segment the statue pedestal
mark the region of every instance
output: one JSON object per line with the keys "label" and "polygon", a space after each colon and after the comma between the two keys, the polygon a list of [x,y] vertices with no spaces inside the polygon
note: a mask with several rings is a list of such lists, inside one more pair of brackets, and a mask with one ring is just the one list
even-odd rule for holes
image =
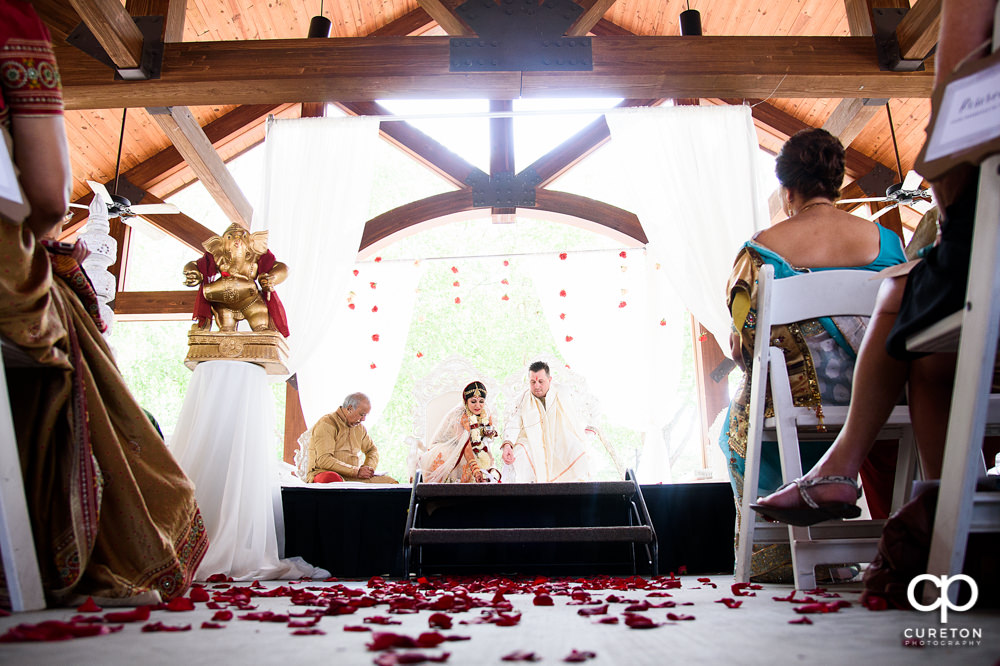
{"label": "statue pedestal", "polygon": [[189,342],[189,350],[184,362],[187,367],[193,370],[200,362],[220,360],[249,362],[263,367],[268,374],[277,375],[289,374],[284,363],[288,356],[288,348],[284,337],[276,331],[230,332],[190,330],[188,334]]}
{"label": "statue pedestal", "polygon": [[329,576],[323,569],[316,569],[299,558],[280,559],[279,542],[283,542],[283,518],[280,506],[280,489],[275,472],[277,437],[275,433],[274,400],[263,368],[252,363],[237,361],[212,361],[197,364],[170,445],[171,452],[193,482],[209,540],[208,550],[195,576],[201,581],[214,574],[224,574],[239,580],[266,579],[293,579],[307,576],[322,578]]}

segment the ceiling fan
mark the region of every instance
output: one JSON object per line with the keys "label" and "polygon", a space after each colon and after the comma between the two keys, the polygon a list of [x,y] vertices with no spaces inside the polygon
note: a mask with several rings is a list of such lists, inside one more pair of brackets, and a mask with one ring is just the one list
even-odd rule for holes
{"label": "ceiling fan", "polygon": [[[905,205],[922,214],[927,212],[934,204],[933,197],[930,189],[921,187],[924,178],[915,171],[911,170],[902,181],[889,186],[884,197],[874,197],[837,200],[837,204],[878,202],[890,204],[870,217],[873,221],[892,210],[900,205]],[[897,178],[902,172],[900,158],[889,105],[886,102],[886,106],[897,166]]]}
{"label": "ceiling fan", "polygon": [[[125,197],[118,194],[118,185],[127,109],[123,109],[122,125],[115,171],[115,194],[110,194],[105,185],[95,181],[87,180],[89,186],[96,196],[100,196],[107,206],[109,219],[118,217],[127,224],[131,224],[131,219],[141,215],[152,214],[176,214],[181,212],[176,205],[168,203],[134,205]],[[71,207],[90,209],[87,205],[71,203]]]}

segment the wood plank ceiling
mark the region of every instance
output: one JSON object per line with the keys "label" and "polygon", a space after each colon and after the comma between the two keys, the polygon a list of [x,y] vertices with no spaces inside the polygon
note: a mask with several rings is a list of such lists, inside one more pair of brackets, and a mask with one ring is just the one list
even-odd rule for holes
{"label": "wood plank ceiling", "polygon": [[[459,0],[332,0],[322,3],[324,15],[332,21],[331,40],[305,40],[311,17],[320,10],[321,0],[287,0],[263,3],[258,0],[102,0],[98,2],[35,0],[35,5],[52,32],[63,77],[67,103],[66,121],[74,176],[73,199],[86,203],[90,197],[85,180],[113,181],[125,102],[128,107],[121,161],[122,174],[151,201],[165,198],[194,181],[198,173],[211,178],[213,160],[227,161],[263,140],[263,123],[268,113],[295,118],[306,102],[330,101],[353,113],[378,113],[374,100],[404,96],[439,97],[481,95],[500,101],[522,96],[603,94],[626,97],[629,105],[662,103],[665,97],[701,98],[701,103],[752,103],[762,148],[773,151],[797,128],[829,125],[849,141],[849,178],[861,177],[880,164],[896,172],[896,161],[885,106],[862,106],[861,98],[889,98],[904,175],[916,159],[929,117],[933,56],[920,72],[883,72],[878,69],[868,5],[907,7],[907,0],[579,0],[585,11],[567,34],[592,34],[595,66],[592,73],[520,72],[461,74],[447,73],[448,34],[474,34],[453,12]],[[162,78],[155,81],[113,81],[110,70],[66,43],[66,37],[82,19],[72,7],[85,5],[110,24],[124,13],[167,15]],[[442,174],[452,174],[459,185],[466,165],[457,165],[432,141],[407,139],[402,123],[386,123],[383,134]],[[539,162],[552,179],[607,137],[599,124]],[[207,232],[196,220],[168,215],[153,222],[193,248]],[[916,0],[911,22],[920,36],[935,35],[940,0]],[[678,16],[689,5],[701,12],[704,37],[679,37]],[[172,118],[189,118],[192,126],[167,132]],[[174,107],[165,118],[152,116],[146,107]],[[237,195],[231,218],[249,215]],[[911,227],[919,217],[904,207],[902,222]],[[392,231],[400,220],[390,220],[381,232]],[[84,17],[90,25],[102,25],[101,18]],[[220,183],[218,197],[227,197],[225,181]],[[551,205],[571,209],[574,203],[562,201]]]}

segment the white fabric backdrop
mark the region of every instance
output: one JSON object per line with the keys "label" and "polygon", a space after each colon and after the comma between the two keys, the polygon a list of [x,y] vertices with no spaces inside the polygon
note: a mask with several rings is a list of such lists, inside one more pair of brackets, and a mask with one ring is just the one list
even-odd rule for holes
{"label": "white fabric backdrop", "polygon": [[306,422],[310,425],[325,414],[335,410],[349,393],[360,391],[368,395],[373,406],[367,418],[367,424],[376,424],[392,393],[401,364],[423,266],[406,261],[357,264],[348,272],[347,292],[334,305],[334,324],[326,330],[321,353],[313,356],[306,368],[299,368],[298,375],[300,397]]}
{"label": "white fabric backdrop", "polygon": [[265,178],[261,204],[255,209],[254,228],[269,230],[269,247],[289,268],[288,278],[277,290],[286,309],[290,331],[288,368],[291,373],[301,373],[300,379],[314,371],[323,371],[315,361],[331,356],[327,341],[329,333],[345,310],[341,307],[369,212],[375,150],[378,139],[378,119],[371,117],[313,118],[270,121],[268,125],[265,147]]}
{"label": "white fabric backdrop", "polygon": [[193,482],[209,540],[209,548],[195,575],[200,581],[219,572],[240,580],[263,579],[292,579],[307,576],[322,578],[329,575],[325,570],[312,567],[300,558],[280,559],[272,493],[275,440],[274,402],[263,367],[240,361],[207,361],[199,364],[194,371],[171,443],[171,451]]}
{"label": "white fabric backdrop", "polygon": [[738,247],[768,223],[766,201],[757,188],[757,140],[749,106],[721,107],[668,107],[614,110],[605,114],[613,138],[606,148],[611,149],[618,165],[607,177],[621,179],[621,187],[628,191],[629,208],[637,214],[649,241],[647,248],[653,260],[659,262],[687,308],[717,338],[726,353],[731,324],[725,303],[725,287]]}

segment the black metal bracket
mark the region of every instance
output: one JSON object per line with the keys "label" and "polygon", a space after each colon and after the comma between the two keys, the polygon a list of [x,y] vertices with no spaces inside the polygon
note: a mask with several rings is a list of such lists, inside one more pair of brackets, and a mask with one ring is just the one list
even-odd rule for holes
{"label": "black metal bracket", "polygon": [[138,80],[159,79],[161,74],[164,46],[163,36],[164,16],[156,16],[131,17],[143,36],[141,60],[139,68],[129,69],[120,69],[107,54],[103,47],[85,23],[78,24],[67,37],[66,42],[115,70],[115,80]]}
{"label": "black metal bracket", "polygon": [[540,71],[593,71],[593,63],[591,39],[587,37],[565,37],[565,32],[583,12],[583,8],[570,0],[547,0],[539,5],[537,0],[500,0],[499,4],[491,0],[468,0],[454,10],[476,33],[478,37],[458,37],[450,39],[450,72]]}
{"label": "black metal bracket", "polygon": [[925,68],[922,60],[906,60],[902,59],[899,43],[896,33],[896,29],[903,18],[909,10],[900,8],[873,8],[872,13],[873,28],[880,71],[921,71]]}
{"label": "black metal bracket", "polygon": [[477,208],[485,207],[496,208],[534,207],[536,203],[536,193],[535,186],[541,182],[541,178],[534,170],[529,168],[518,174],[511,172],[502,172],[490,175],[480,171],[472,173],[465,182],[473,188],[473,206]]}
{"label": "black metal bracket", "polygon": [[856,182],[866,196],[884,196],[888,187],[897,182],[897,176],[894,171],[878,163],[870,172],[856,179]]}
{"label": "black metal bracket", "polygon": [[732,359],[724,358],[715,369],[713,369],[709,375],[713,382],[718,383],[726,379],[731,372],[738,366]]}

